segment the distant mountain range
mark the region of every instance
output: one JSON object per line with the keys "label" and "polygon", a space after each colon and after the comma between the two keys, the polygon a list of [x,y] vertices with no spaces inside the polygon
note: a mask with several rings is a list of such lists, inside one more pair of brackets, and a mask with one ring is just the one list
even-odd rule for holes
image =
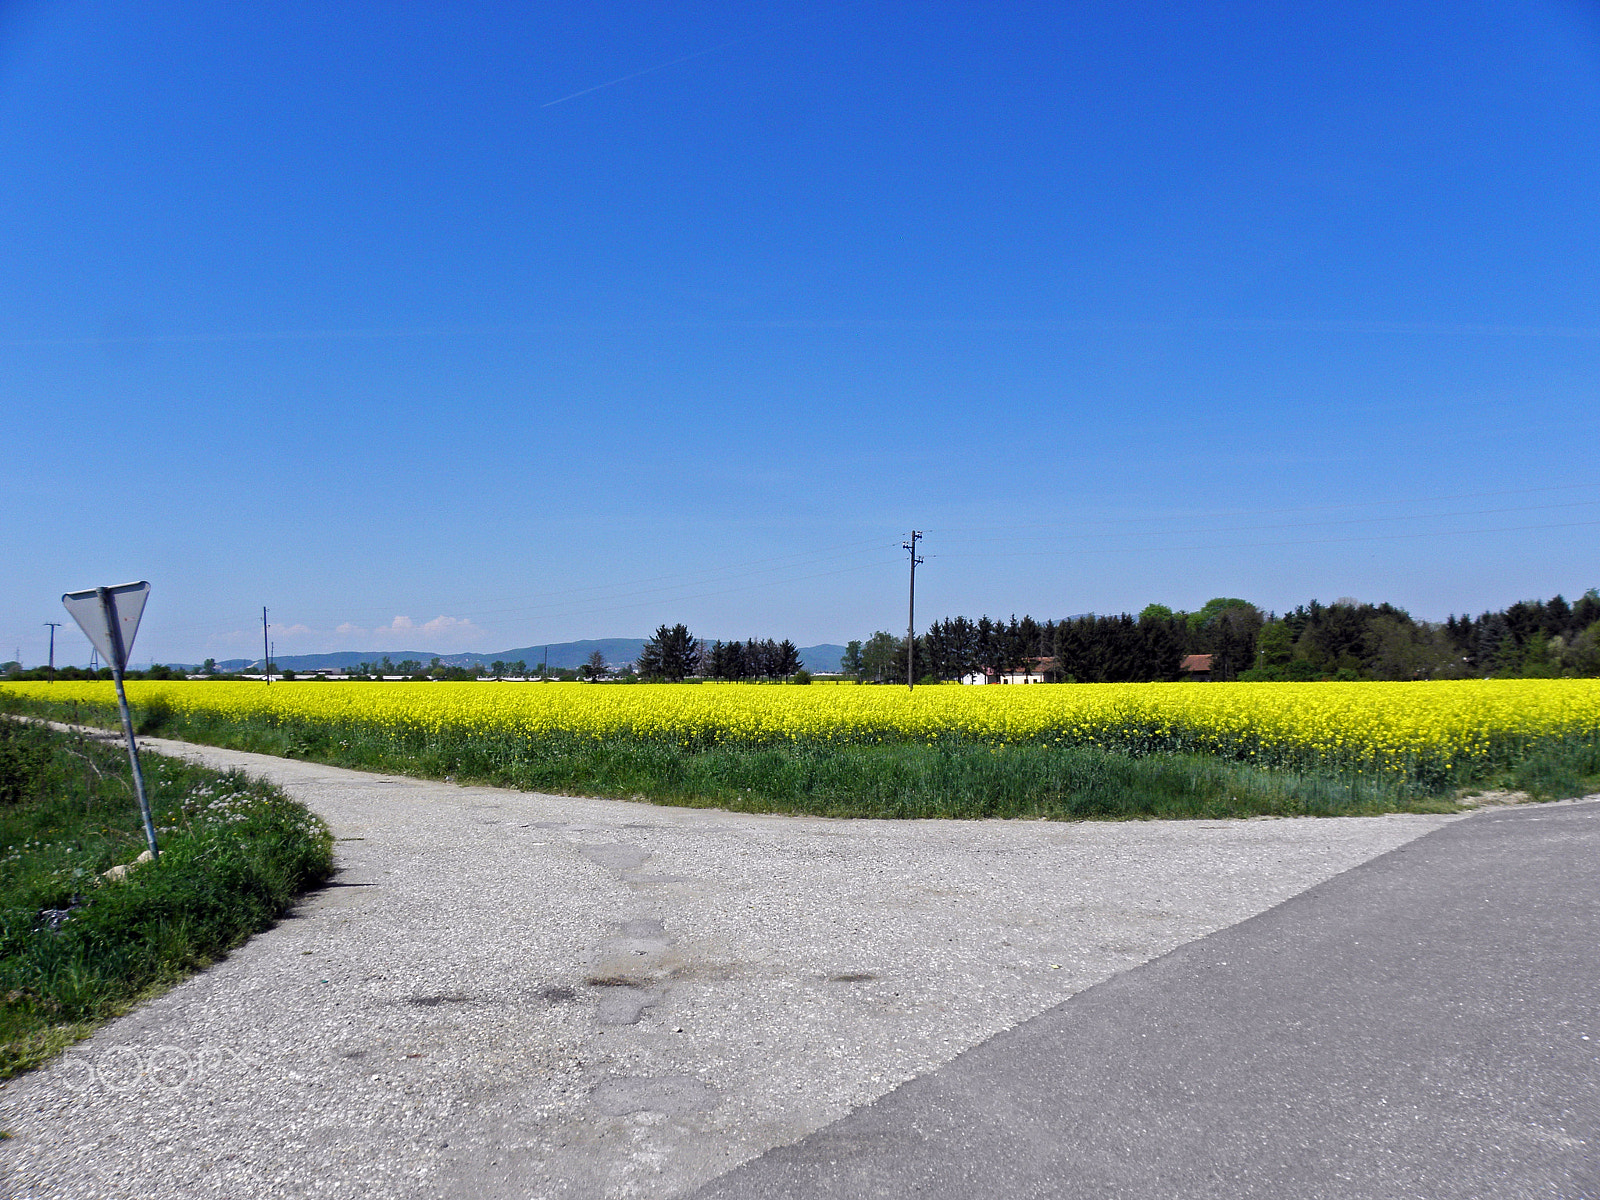
{"label": "distant mountain range", "polygon": [[[274,661],[279,669],[300,672],[347,669],[364,662],[379,663],[386,655],[394,664],[411,659],[427,665],[436,657],[445,665],[457,667],[487,666],[496,661],[508,663],[522,660],[533,673],[546,661],[551,669],[577,669],[598,649],[609,666],[618,666],[636,661],[647,641],[635,638],[612,638],[531,646],[484,654],[438,654],[422,651],[356,652],[277,656]],[[799,649],[802,664],[812,673],[838,673],[844,645],[821,644]],[[261,659],[219,660],[217,669],[228,672],[260,670]]]}

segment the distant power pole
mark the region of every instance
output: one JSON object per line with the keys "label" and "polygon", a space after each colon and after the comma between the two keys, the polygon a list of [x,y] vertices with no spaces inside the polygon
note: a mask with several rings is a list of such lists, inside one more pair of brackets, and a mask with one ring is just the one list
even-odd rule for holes
{"label": "distant power pole", "polygon": [[54,675],[53,649],[54,641],[55,629],[63,623],[57,622],[45,622],[45,624],[51,628],[48,666],[49,672],[49,682],[53,683]]}
{"label": "distant power pole", "polygon": [[909,541],[902,545],[910,554],[910,585],[908,615],[908,692],[914,688],[914,621],[915,585],[915,567],[925,560],[916,554],[917,542],[924,536],[920,531],[912,530]]}
{"label": "distant power pole", "polygon": [[267,608],[263,606],[263,648],[264,652],[263,667],[263,672],[265,683],[270,686],[270,644],[268,638]]}

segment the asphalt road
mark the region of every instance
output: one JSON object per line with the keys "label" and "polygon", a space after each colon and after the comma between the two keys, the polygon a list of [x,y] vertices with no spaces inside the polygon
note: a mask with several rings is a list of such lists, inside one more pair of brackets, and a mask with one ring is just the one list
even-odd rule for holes
{"label": "asphalt road", "polygon": [[[100,1031],[48,1068],[0,1086],[0,1196],[31,1200],[219,1197],[530,1198],[680,1196],[775,1148],[879,1119],[872,1102],[923,1076],[896,1104],[1011,1043],[1011,1029],[1110,979],[1138,988],[1139,968],[1434,831],[1473,827],[1483,816],[1118,823],[851,821],[739,814],[458,786],[152,740],[147,746],[269,776],[326,818],[339,838],[337,879],[225,960]],[[1028,1171],[1048,1154],[997,1135],[1036,1126],[1000,1119],[988,1159]],[[1211,1003],[1224,1008],[1255,1002],[1211,981]],[[1054,1082],[1060,1070],[1042,1061],[1017,1074]],[[1127,1053],[1108,1031],[1100,1053]],[[930,1157],[927,1179],[945,1177]]]}
{"label": "asphalt road", "polygon": [[1007,1198],[1360,1200],[1600,1197],[1600,802],[1487,812],[1435,831],[1249,919],[1095,986],[791,1146],[773,1150],[695,1193],[696,1200],[834,1197]]}

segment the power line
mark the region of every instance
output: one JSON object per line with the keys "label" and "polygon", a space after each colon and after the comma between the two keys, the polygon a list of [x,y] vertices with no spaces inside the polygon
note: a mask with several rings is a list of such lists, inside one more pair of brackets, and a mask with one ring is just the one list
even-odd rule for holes
{"label": "power line", "polygon": [[1239,533],[1285,529],[1295,529],[1433,520],[1444,520],[1464,517],[1550,511],[1600,505],[1600,499],[1557,504],[1460,511],[1377,516],[1189,530],[1159,529],[1144,531],[1111,531],[1056,534],[1040,534],[1027,537],[985,537],[987,543],[1005,543],[1072,540],[1079,541],[1101,538],[1126,537],[1163,537]]}
{"label": "power line", "polygon": [[1168,553],[1287,547],[1292,546],[1340,544],[1373,541],[1407,540],[1430,537],[1480,535],[1500,533],[1540,531],[1600,526],[1600,521],[1580,522],[1454,530],[1446,530],[1396,534],[1378,534],[1362,537],[1307,539],[1236,544],[1194,544],[1160,547],[1107,547],[1053,551],[1039,550],[993,554],[981,553],[945,553],[934,557],[978,559],[1023,557],[1032,558],[1042,554],[1091,553]]}
{"label": "power line", "polygon": [[[1395,499],[1389,498],[1321,505],[1294,506],[1265,509],[1233,509],[1184,513],[1165,513],[1146,516],[1101,519],[1095,523],[1106,525],[1120,525],[1178,520],[1203,520],[1243,516],[1261,517],[1295,513],[1331,512],[1374,507],[1393,508],[1397,506],[1442,503],[1461,500],[1527,495],[1600,488],[1600,481],[1531,488],[1509,489]],[[946,526],[941,531],[950,533],[975,532],[989,538],[1006,529],[1038,530],[1042,526],[1038,520],[1006,525]],[[1072,528],[1079,528],[1086,522],[1074,518]]]}

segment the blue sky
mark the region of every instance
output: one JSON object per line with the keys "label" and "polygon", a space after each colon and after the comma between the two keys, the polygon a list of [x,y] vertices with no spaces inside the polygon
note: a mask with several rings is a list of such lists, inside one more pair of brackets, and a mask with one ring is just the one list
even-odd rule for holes
{"label": "blue sky", "polygon": [[[1313,598],[1388,599],[1427,619],[1600,585],[1600,405],[1600,8],[1588,3],[711,4],[80,4],[0,4],[0,418],[4,451],[0,656],[41,662],[63,590],[147,577],[154,587],[134,658],[187,661],[258,654],[260,606],[269,606],[278,654],[340,649],[492,650],[586,637],[637,636],[679,620],[705,636],[841,641],[904,625],[906,533],[925,529],[918,615],[1113,612],[1235,594],[1277,611]],[[57,660],[85,661],[88,644],[69,627]]]}

